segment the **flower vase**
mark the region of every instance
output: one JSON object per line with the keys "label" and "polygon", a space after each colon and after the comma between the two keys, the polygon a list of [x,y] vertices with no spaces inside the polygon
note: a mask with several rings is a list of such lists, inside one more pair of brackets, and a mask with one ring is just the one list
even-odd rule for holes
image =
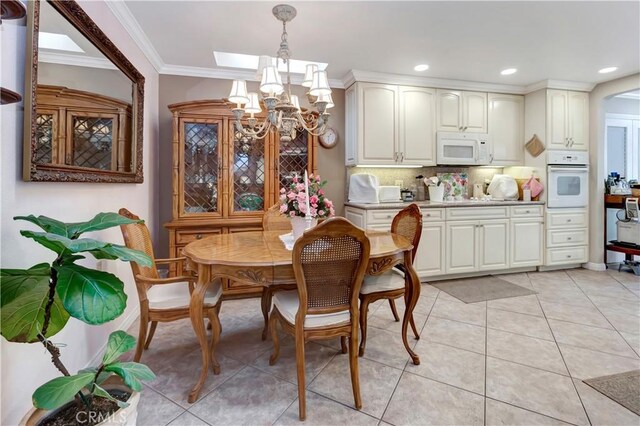
{"label": "flower vase", "polygon": [[[292,230],[293,236],[296,240],[301,236],[302,236],[304,232],[307,228],[307,221],[305,217],[301,216],[292,216],[291,219]],[[309,221],[310,225],[309,228],[315,227],[317,224],[317,218],[313,218]]]}

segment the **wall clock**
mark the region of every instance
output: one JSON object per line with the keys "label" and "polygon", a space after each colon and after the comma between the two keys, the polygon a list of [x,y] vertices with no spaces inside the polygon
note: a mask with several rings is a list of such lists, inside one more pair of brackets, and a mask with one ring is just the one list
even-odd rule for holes
{"label": "wall clock", "polygon": [[334,128],[328,127],[322,135],[319,136],[319,141],[321,145],[325,148],[330,149],[336,146],[338,141],[338,136],[337,132]]}

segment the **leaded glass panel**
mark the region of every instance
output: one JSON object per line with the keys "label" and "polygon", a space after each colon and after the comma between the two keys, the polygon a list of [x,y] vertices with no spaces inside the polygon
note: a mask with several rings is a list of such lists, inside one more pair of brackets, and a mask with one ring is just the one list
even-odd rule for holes
{"label": "leaded glass panel", "polygon": [[260,211],[264,210],[265,185],[265,143],[264,139],[256,140],[245,137],[239,132],[235,132],[234,136],[233,157],[233,187],[234,211]]}
{"label": "leaded glass panel", "polygon": [[184,213],[198,213],[215,212],[219,210],[218,189],[218,181],[220,168],[219,157],[219,125],[215,123],[191,123],[184,124]]}
{"label": "leaded glass panel", "polygon": [[53,114],[38,114],[36,118],[36,140],[35,163],[40,164],[48,164],[52,162],[53,139],[54,133],[53,118]]}
{"label": "leaded glass panel", "polygon": [[93,168],[103,170],[111,170],[112,166],[113,138],[113,118],[100,118],[75,116],[73,120],[73,166]]}
{"label": "leaded glass panel", "polygon": [[307,168],[309,162],[308,143],[308,132],[300,131],[296,134],[296,138],[289,142],[280,141],[279,148],[279,189],[288,185],[291,183],[293,176],[302,176]]}

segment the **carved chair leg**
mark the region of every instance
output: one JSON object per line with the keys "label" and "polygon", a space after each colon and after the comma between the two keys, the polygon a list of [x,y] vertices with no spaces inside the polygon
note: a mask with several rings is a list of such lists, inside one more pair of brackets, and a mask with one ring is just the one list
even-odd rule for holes
{"label": "carved chair leg", "polygon": [[410,318],[410,325],[413,331],[415,339],[419,341],[420,337],[414,320],[413,313]]}
{"label": "carved chair leg", "polygon": [[141,312],[139,328],[139,333],[134,360],[135,362],[139,362],[143,351],[146,340],[148,324],[149,320],[148,319],[148,313],[145,308],[141,308]]}
{"label": "carved chair leg", "polygon": [[352,334],[349,338],[349,358],[352,387],[354,397],[354,401],[356,409],[361,409],[362,405],[359,380],[358,357],[357,326],[354,326],[353,329]]}
{"label": "carved chair leg", "polygon": [[345,354],[348,352],[347,340],[346,336],[341,336],[341,351],[344,355]]}
{"label": "carved chair leg", "polygon": [[306,417],[306,409],[305,386],[305,358],[304,337],[303,332],[296,330],[295,342],[297,374],[298,389],[299,409],[299,417],[300,421],[304,421]]}
{"label": "carved chair leg", "polygon": [[396,322],[399,322],[400,320],[395,303],[395,300],[393,299],[388,299],[389,304],[393,315]]}
{"label": "carved chair leg", "polygon": [[220,374],[220,366],[215,355],[215,349],[220,339],[221,329],[220,322],[217,314],[215,310],[207,309],[207,315],[210,323],[212,327],[212,334],[211,338],[210,349],[211,367],[214,374],[216,375]]}
{"label": "carved chair leg", "polygon": [[271,287],[264,287],[262,292],[261,301],[261,306],[264,319],[264,326],[262,334],[262,340],[266,340],[268,334],[269,328],[269,312],[271,308],[272,297],[273,293]]}
{"label": "carved chair leg", "polygon": [[368,298],[365,297],[360,300],[359,326],[360,325],[361,338],[359,352],[359,356],[363,356],[365,352],[367,333],[367,325],[368,307],[370,302]]}
{"label": "carved chair leg", "polygon": [[156,321],[152,321],[151,324],[148,337],[147,338],[144,347],[145,350],[148,349],[157,327],[158,322]]}
{"label": "carved chair leg", "polygon": [[276,362],[279,356],[280,347],[277,333],[277,329],[276,325],[277,321],[276,315],[272,311],[269,321],[269,327],[274,345],[274,351],[270,357],[269,362],[270,365],[274,365]]}

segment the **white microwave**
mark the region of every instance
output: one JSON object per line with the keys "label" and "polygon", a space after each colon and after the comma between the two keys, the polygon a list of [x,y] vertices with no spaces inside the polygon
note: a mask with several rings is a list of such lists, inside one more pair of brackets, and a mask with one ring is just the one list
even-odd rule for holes
{"label": "white microwave", "polygon": [[437,146],[436,161],[438,165],[486,165],[490,164],[488,135],[483,133],[475,133],[441,132],[437,132]]}

